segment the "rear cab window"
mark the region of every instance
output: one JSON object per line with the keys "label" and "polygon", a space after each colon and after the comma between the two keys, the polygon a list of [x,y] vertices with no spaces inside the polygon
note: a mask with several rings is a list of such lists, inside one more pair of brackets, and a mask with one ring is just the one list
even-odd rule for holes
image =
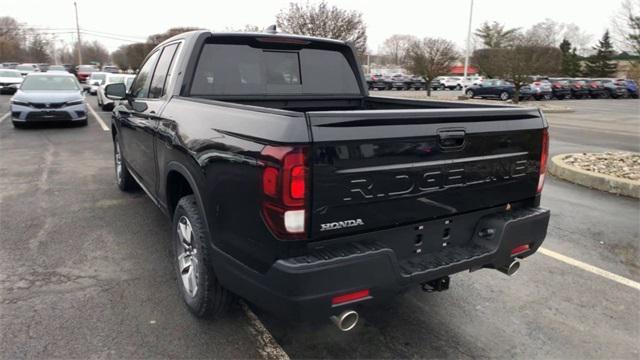
{"label": "rear cab window", "polygon": [[204,44],[194,73],[190,92],[191,96],[209,97],[213,96],[254,95],[259,96],[280,95],[361,96],[361,91],[357,76],[347,57],[347,47],[343,45],[337,46],[333,44],[329,46],[312,42],[304,46],[287,44],[264,44],[254,38],[239,40],[235,38],[234,43],[220,43],[214,42]]}

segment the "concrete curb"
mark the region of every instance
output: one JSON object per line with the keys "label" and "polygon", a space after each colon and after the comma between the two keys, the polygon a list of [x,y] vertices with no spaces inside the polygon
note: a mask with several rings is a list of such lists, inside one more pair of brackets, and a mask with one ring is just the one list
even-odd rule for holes
{"label": "concrete curb", "polygon": [[567,156],[573,154],[561,154],[552,157],[548,167],[549,173],[557,177],[579,185],[599,190],[640,199],[640,182],[587,171],[565,163],[563,159]]}
{"label": "concrete curb", "polygon": [[538,108],[544,113],[572,113],[576,111],[572,108],[562,108],[550,109]]}

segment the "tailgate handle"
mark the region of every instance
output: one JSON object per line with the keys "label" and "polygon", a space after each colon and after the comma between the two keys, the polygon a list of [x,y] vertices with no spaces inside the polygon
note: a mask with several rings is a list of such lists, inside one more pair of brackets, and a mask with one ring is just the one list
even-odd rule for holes
{"label": "tailgate handle", "polygon": [[440,147],[444,149],[453,149],[462,148],[465,143],[465,136],[466,134],[464,130],[442,130],[438,131],[439,143]]}

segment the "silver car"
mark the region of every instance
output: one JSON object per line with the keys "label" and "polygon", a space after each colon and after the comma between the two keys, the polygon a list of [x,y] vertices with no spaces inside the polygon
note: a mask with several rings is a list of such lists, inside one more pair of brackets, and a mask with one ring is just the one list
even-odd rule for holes
{"label": "silver car", "polygon": [[51,73],[31,73],[25,77],[20,87],[11,100],[10,108],[12,121],[15,127],[23,127],[29,123],[52,122],[72,122],[81,125],[87,125],[87,107],[83,89],[73,74]]}

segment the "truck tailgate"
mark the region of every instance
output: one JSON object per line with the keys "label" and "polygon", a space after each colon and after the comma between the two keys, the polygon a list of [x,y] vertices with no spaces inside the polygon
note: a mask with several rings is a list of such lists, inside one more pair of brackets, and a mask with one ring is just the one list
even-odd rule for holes
{"label": "truck tailgate", "polygon": [[547,124],[537,109],[515,108],[466,108],[453,109],[350,111],[307,112],[313,141],[311,162],[312,204],[310,223],[311,238],[320,239],[380,229],[463,213],[535,197],[538,183],[543,131]]}

